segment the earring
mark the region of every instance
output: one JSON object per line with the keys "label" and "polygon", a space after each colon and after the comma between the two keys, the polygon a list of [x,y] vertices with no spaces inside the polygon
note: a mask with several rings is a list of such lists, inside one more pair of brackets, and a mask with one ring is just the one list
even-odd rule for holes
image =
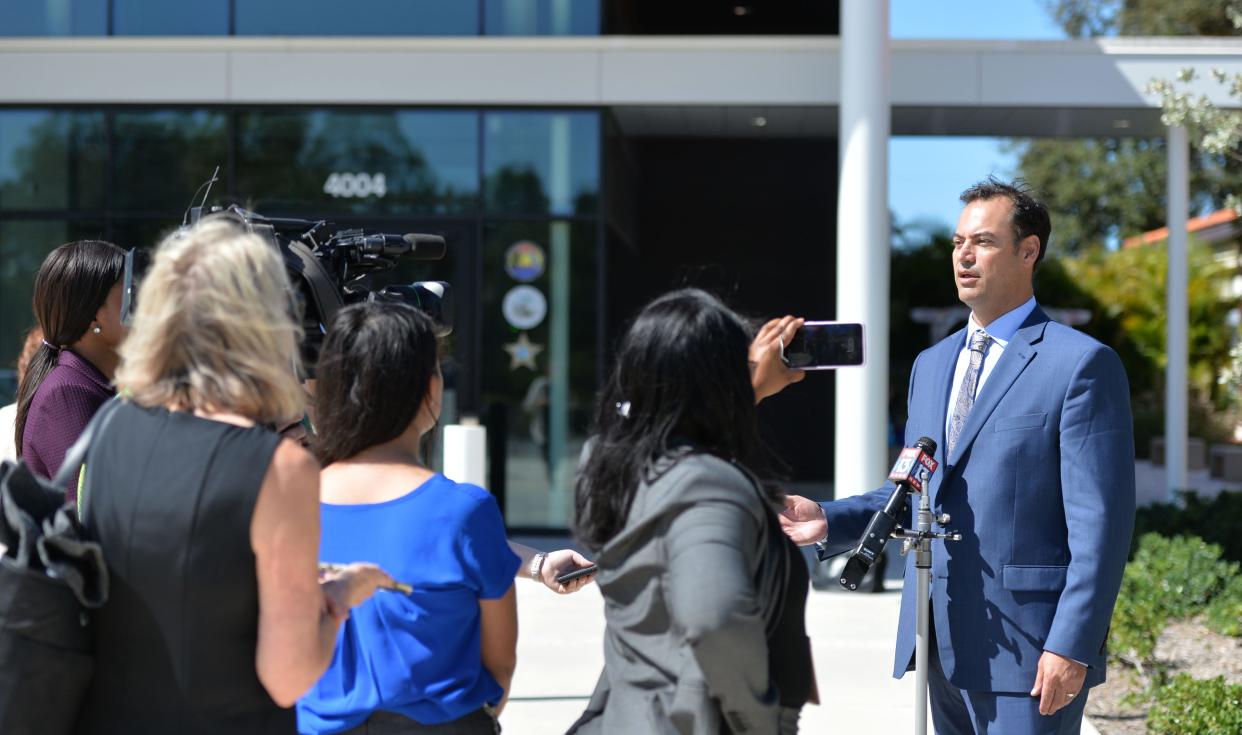
{"label": "earring", "polygon": [[101,333],[101,331],[102,331],[100,326],[95,326],[92,331],[93,333],[97,335]]}

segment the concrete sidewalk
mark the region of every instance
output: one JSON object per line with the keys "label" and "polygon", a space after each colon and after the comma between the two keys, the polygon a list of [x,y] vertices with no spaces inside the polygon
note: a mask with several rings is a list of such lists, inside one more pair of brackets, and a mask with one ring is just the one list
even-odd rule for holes
{"label": "concrete sidewalk", "polygon": [[[807,621],[822,704],[803,708],[800,731],[814,735],[850,735],[867,732],[912,733],[914,716],[914,675],[896,681],[890,677],[900,591],[891,589],[882,594],[853,594],[811,591],[808,602]],[[532,582],[518,581],[518,598],[520,629],[517,666],[511,699],[501,718],[505,735],[555,735],[564,732],[583,711],[602,668],[603,601],[595,584],[571,596],[558,596]],[[1084,723],[1083,734],[1096,735],[1095,729]]]}

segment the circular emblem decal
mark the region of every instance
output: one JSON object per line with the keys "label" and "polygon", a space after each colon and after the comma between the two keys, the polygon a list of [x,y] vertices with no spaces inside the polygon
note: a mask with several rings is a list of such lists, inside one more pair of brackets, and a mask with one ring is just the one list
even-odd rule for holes
{"label": "circular emblem decal", "polygon": [[547,313],[547,302],[545,296],[535,287],[527,285],[520,285],[514,287],[505,294],[502,303],[502,312],[507,323],[519,330],[527,330],[532,329],[542,323]]}
{"label": "circular emblem decal", "polygon": [[509,247],[505,255],[505,271],[513,279],[519,282],[528,283],[537,279],[544,273],[546,262],[544,250],[536,244],[530,241],[522,240]]}

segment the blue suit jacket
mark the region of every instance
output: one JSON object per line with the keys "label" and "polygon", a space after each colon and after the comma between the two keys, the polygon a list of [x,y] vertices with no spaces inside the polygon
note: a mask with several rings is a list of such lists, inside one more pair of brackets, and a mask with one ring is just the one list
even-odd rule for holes
{"label": "blue suit jacket", "polygon": [[[948,679],[961,689],[1003,692],[1030,692],[1042,650],[1052,651],[1089,665],[1086,687],[1104,681],[1107,633],[1133,530],[1135,504],[1133,435],[1127,378],[1116,352],[1085,335],[1051,320],[1037,307],[1010,341],[979,394],[951,456],[944,457],[947,402],[964,329],[918,355],[910,380],[905,444],[912,447],[920,435],[937,440],[940,467],[929,483],[933,510],[953,516],[948,528],[963,533],[961,542],[933,542],[932,611],[941,661]],[[823,503],[832,544],[853,543],[893,490],[891,485],[859,496]],[[915,570],[908,554],[893,676],[900,677],[911,665],[915,642]]]}

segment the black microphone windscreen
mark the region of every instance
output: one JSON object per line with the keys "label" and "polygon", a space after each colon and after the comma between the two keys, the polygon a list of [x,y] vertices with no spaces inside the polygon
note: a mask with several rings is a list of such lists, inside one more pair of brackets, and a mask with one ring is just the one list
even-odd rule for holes
{"label": "black microphone windscreen", "polygon": [[415,260],[438,260],[443,258],[446,252],[446,244],[443,236],[414,233],[407,233],[402,238],[411,246],[410,255]]}

